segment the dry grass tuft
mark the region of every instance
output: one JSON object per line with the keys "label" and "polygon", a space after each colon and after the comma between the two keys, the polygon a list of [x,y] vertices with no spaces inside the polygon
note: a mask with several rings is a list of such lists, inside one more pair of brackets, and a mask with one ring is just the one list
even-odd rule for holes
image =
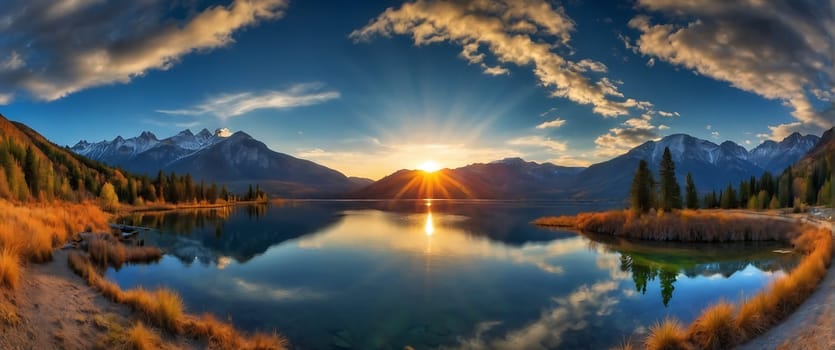
{"label": "dry grass tuft", "polygon": [[146,350],[159,349],[161,345],[162,341],[159,335],[151,329],[144,326],[143,322],[138,322],[125,331],[123,344],[126,349],[137,350]]}
{"label": "dry grass tuft", "polygon": [[725,301],[721,301],[702,311],[701,315],[690,325],[688,337],[692,344],[701,349],[725,349],[733,347],[739,339],[739,328],[735,322],[734,311],[734,305]]}
{"label": "dry grass tuft", "polygon": [[13,290],[16,290],[19,284],[21,273],[21,267],[19,254],[10,247],[5,247],[0,250],[0,285],[3,285]]}
{"label": "dry grass tuft", "polygon": [[644,343],[647,350],[666,350],[689,349],[685,329],[677,319],[667,318],[662,322],[654,324],[650,329],[650,333]]}

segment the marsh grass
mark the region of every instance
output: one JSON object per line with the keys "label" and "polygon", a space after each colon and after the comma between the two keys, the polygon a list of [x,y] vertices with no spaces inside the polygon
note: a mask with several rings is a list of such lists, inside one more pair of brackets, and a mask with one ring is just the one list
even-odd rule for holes
{"label": "marsh grass", "polygon": [[100,275],[90,258],[84,254],[77,251],[71,251],[68,257],[68,264],[73,271],[84,279],[93,287],[100,291],[111,300],[128,305],[141,314],[150,322],[173,334],[186,335],[205,339],[216,348],[225,349],[246,349],[281,350],[287,348],[287,340],[278,334],[258,333],[248,336],[241,333],[230,324],[219,320],[210,314],[195,316],[186,313],[180,296],[168,289],[162,288],[151,291],[139,287],[125,291],[121,290],[118,286]]}
{"label": "marsh grass", "polygon": [[678,210],[671,213],[660,212],[640,215],[628,210],[616,211],[581,213],[573,216],[544,217],[533,221],[535,225],[558,227],[572,227],[582,231],[628,238],[651,240],[692,242],[714,242],[788,240],[799,234],[796,223],[773,219],[748,216],[742,213],[690,210]]}
{"label": "marsh grass", "polygon": [[88,243],[87,249],[93,262],[103,266],[121,267],[124,263],[145,263],[158,261],[162,257],[163,253],[159,248],[150,246],[127,246],[110,237],[98,237],[90,239]]}
{"label": "marsh grass", "polygon": [[122,344],[124,348],[134,350],[147,350],[160,349],[162,341],[159,335],[152,329],[148,328],[141,322],[137,322],[125,331],[124,338]]}
{"label": "marsh grass", "polygon": [[735,321],[734,312],[734,306],[730,303],[725,301],[721,301],[703,310],[699,317],[690,325],[688,332],[688,338],[692,344],[701,349],[724,349],[730,344],[735,344],[739,336],[739,328]]}
{"label": "marsh grass", "polygon": [[21,272],[20,256],[15,250],[9,247],[3,247],[0,251],[0,284],[14,290],[18,288]]}
{"label": "marsh grass", "polygon": [[689,349],[687,341],[687,337],[685,329],[678,320],[672,318],[668,318],[663,321],[657,323],[650,327],[649,336],[645,339],[644,344],[645,348],[649,350],[666,350]]}

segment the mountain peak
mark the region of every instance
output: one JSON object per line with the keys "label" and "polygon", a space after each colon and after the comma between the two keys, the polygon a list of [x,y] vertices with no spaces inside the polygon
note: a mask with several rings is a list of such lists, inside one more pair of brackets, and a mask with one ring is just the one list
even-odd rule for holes
{"label": "mountain peak", "polygon": [[186,129],[177,134],[177,136],[194,136],[190,129]]}
{"label": "mountain peak", "polygon": [[215,130],[215,136],[226,138],[232,136],[233,134],[230,129],[226,128],[219,128]]}
{"label": "mountain peak", "polygon": [[143,139],[156,140],[157,140],[156,135],[149,131],[144,131],[140,134],[139,138]]}
{"label": "mountain peak", "polygon": [[202,138],[208,138],[214,135],[206,128],[204,128],[195,136],[199,136]]}

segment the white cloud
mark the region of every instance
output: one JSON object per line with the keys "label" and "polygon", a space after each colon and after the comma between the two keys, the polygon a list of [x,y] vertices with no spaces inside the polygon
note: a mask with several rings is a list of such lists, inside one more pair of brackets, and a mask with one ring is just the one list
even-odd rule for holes
{"label": "white cloud", "polygon": [[611,129],[605,134],[599,136],[595,139],[596,149],[596,155],[603,157],[612,157],[617,156],[647,141],[659,139],[660,135],[657,131],[662,129],[651,124],[652,116],[648,113],[636,118],[628,119],[619,126]]}
{"label": "white cloud", "polygon": [[537,129],[558,128],[565,124],[565,120],[564,120],[560,118],[556,118],[556,119],[549,121],[544,122],[536,126]]}
{"label": "white cloud", "polygon": [[712,131],[711,133],[711,137],[715,139],[719,139],[720,135],[721,134],[717,131]]}
{"label": "white cloud", "polygon": [[681,115],[677,112],[673,112],[661,111],[656,112],[661,116],[666,117],[678,117]]}
{"label": "white cloud", "polygon": [[171,3],[155,1],[80,0],[70,1],[31,0],[11,0],[0,11],[0,30],[7,34],[0,43],[0,52],[11,52],[11,56],[0,64],[0,92],[7,95],[22,89],[38,99],[50,101],[87,88],[118,83],[126,83],[153,70],[168,70],[187,54],[225,46],[233,42],[232,35],[240,29],[263,21],[281,17],[287,5],[286,0],[234,0],[227,6],[213,6],[200,11],[195,10],[183,19],[175,20],[167,16]]}
{"label": "white cloud", "polygon": [[[410,35],[416,46],[444,42],[449,42],[461,46],[461,56],[471,64],[480,65],[486,74],[495,75],[507,74],[506,65],[531,66],[541,85],[552,90],[552,96],[566,98],[576,103],[592,105],[595,113],[608,117],[628,114],[632,108],[649,108],[651,103],[624,97],[610,80],[604,78],[594,81],[584,73],[602,74],[608,70],[603,63],[587,59],[572,61],[565,58],[558,50],[573,52],[568,43],[575,24],[565,13],[563,8],[542,0],[514,1],[466,1],[456,2],[425,0],[418,0],[404,4],[398,8],[390,7],[364,27],[351,33],[350,37],[358,41],[367,41],[375,36]],[[487,53],[491,54],[498,64],[490,65],[486,63]]]}
{"label": "white cloud", "polygon": [[526,136],[522,137],[516,138],[507,141],[507,144],[515,146],[532,147],[545,148],[557,152],[564,152],[567,148],[567,144],[564,142],[556,141],[552,139],[546,137],[536,136]]}
{"label": "white cloud", "polygon": [[652,0],[639,0],[639,4],[647,9],[667,14],[668,23],[653,24],[649,16],[640,15],[630,20],[629,25],[641,33],[634,46],[642,54],[693,70],[701,75],[728,82],[735,87],[771,99],[783,100],[791,109],[795,121],[769,127],[772,139],[781,139],[792,132],[819,133],[835,124],[835,105],[828,97],[835,86],[835,16],[835,1],[798,1],[790,0],[756,1],[696,0],[688,1]]}
{"label": "white cloud", "polygon": [[662,125],[658,125],[658,130],[666,130],[670,129],[670,127],[666,125],[660,124]]}
{"label": "white cloud", "polygon": [[712,126],[713,125],[710,124],[706,125],[706,130],[712,130]]}
{"label": "white cloud", "polygon": [[322,84],[299,84],[282,91],[269,91],[258,93],[249,92],[230,94],[225,94],[213,97],[191,108],[172,110],[157,110],[161,113],[176,115],[213,115],[223,119],[242,115],[255,110],[264,109],[285,109],[320,104],[340,97],[340,93],[336,91],[322,91]]}

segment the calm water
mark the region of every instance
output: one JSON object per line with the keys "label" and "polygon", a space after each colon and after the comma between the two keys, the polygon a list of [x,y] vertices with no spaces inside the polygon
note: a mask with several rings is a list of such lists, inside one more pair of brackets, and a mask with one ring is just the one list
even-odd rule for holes
{"label": "calm water", "polygon": [[772,252],[787,247],[777,243],[710,245],[654,244],[582,236],[572,232],[541,229],[528,223],[535,217],[597,209],[599,204],[480,202],[406,202],[293,202],[282,206],[240,207],[232,209],[136,215],[123,222],[158,228],[159,232],[144,233],[145,240],[166,250],[167,254],[157,265],[132,265],[107,272],[108,277],[126,287],[164,285],[180,292],[190,312],[209,311],[232,320],[239,327],[249,330],[279,330],[299,349],[401,349],[406,345],[421,348],[607,348],[636,333],[645,332],[647,326],[669,314],[690,322],[702,307],[723,298],[733,301],[756,292],[769,281],[795,266],[797,256]]}

